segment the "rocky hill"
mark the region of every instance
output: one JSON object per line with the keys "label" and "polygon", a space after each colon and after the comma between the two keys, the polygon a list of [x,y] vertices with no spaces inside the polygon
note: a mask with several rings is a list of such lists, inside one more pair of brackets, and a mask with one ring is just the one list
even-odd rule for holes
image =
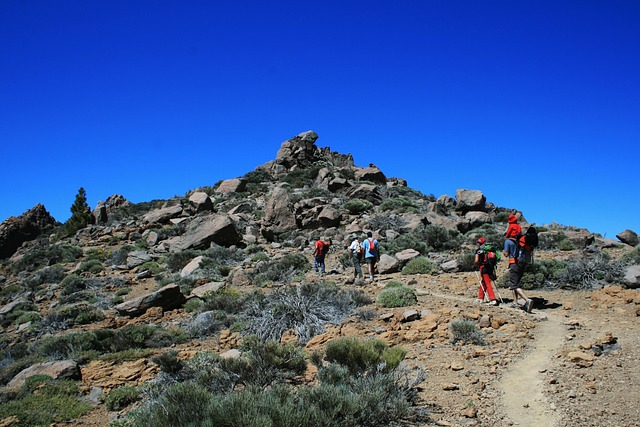
{"label": "rocky hill", "polygon": [[[316,146],[317,135],[311,130],[282,143],[275,159],[242,176],[188,192],[184,197],[133,204],[116,194],[94,208],[93,223],[69,237],[41,205],[0,225],[0,325],[2,329],[0,425],[46,425],[71,421],[76,425],[177,425],[173,416],[204,416],[216,419],[213,400],[252,414],[246,425],[265,425],[265,410],[237,401],[252,392],[250,402],[259,402],[283,386],[299,392],[291,402],[280,395],[279,408],[302,401],[308,392],[316,403],[324,387],[336,386],[341,358],[333,353],[341,338],[361,339],[347,344],[352,349],[376,339],[403,356],[398,369],[388,356],[354,375],[347,386],[363,409],[317,416],[298,409],[289,412],[310,417],[303,421],[269,415],[274,425],[618,425],[640,425],[640,413],[636,408],[640,372],[634,362],[640,354],[637,316],[640,252],[637,233],[627,229],[614,241],[571,226],[537,225],[541,242],[523,283],[536,302],[532,314],[508,306],[513,296],[500,286],[502,304],[495,307],[476,302],[478,283],[471,263],[478,236],[501,246],[508,215],[517,214],[524,229],[530,225],[517,209],[494,206],[480,191],[465,189],[436,198],[411,189],[402,178],[389,178],[376,165],[356,166],[353,157]],[[370,231],[381,243],[381,255],[375,282],[355,278],[346,248],[353,238]],[[319,238],[332,240],[325,277],[313,272],[313,243]],[[377,400],[361,396],[378,387],[384,391]],[[178,409],[163,411],[172,392]],[[498,285],[504,285],[505,262],[499,265]],[[210,403],[188,406],[199,397]]]}

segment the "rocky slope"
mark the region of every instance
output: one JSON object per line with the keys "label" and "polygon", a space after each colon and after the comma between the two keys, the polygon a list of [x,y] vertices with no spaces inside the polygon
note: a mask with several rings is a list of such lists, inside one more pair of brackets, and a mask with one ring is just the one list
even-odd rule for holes
{"label": "rocky slope", "polygon": [[[209,293],[221,290],[276,292],[281,288],[328,282],[363,294],[361,306],[342,320],[329,323],[309,338],[294,329],[285,330],[277,338],[303,346],[308,355],[339,336],[375,337],[407,350],[405,365],[426,372],[427,378],[419,387],[419,405],[430,414],[416,423],[423,425],[640,425],[640,414],[635,410],[640,373],[634,362],[640,354],[637,320],[640,297],[635,289],[638,282],[637,235],[629,229],[619,235],[619,241],[604,239],[585,230],[555,225],[541,227],[537,266],[529,272],[535,308],[532,314],[508,307],[511,296],[505,288],[499,288],[505,303],[497,307],[476,303],[477,283],[468,258],[480,234],[499,244],[508,214],[517,213],[525,229],[528,223],[518,210],[493,206],[479,190],[457,190],[455,197],[444,195],[436,199],[411,189],[402,178],[388,178],[377,166],[357,167],[352,157],[316,146],[317,135],[310,130],[282,143],[275,159],[240,177],[193,190],[181,198],[132,205],[116,194],[93,210],[96,223],[66,238],[41,206],[19,218],[11,218],[0,225],[1,272],[2,385],[14,390],[35,372],[74,380],[93,409],[73,421],[74,425],[104,425],[131,410],[135,405],[109,411],[103,399],[122,386],[141,386],[159,375],[160,369],[152,356],[175,350],[180,360],[188,360],[202,350],[219,354],[238,349],[243,335],[237,325],[221,323],[201,332],[206,313],[201,308]],[[123,331],[138,325],[158,325],[164,330],[188,330],[188,340],[164,343],[159,337],[149,351],[118,359],[83,352],[60,338],[84,331]],[[345,250],[352,237],[371,230],[383,244],[378,278],[373,284],[355,280]],[[388,283],[400,283],[414,290],[416,301],[401,308],[385,308],[378,299]],[[319,237],[334,241],[334,249],[327,257],[328,276],[318,277],[312,270],[312,242]],[[452,341],[451,322],[462,319],[472,321],[482,333],[484,345]],[[401,274],[412,260],[426,258],[435,268],[427,273]],[[6,417],[0,425],[20,425],[20,417]],[[305,379],[313,383],[316,374],[310,366]],[[3,401],[18,397],[6,390]],[[47,340],[67,347],[52,349]]]}

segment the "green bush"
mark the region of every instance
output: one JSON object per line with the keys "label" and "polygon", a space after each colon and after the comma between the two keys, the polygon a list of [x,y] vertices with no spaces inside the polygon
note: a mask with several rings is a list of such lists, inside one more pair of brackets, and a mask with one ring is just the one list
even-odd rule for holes
{"label": "green bush", "polygon": [[66,423],[83,415],[91,409],[90,405],[79,400],[78,395],[78,388],[74,382],[69,380],[53,380],[45,375],[35,375],[27,379],[15,399],[0,403],[0,419],[5,419],[12,416],[18,418],[20,426],[45,426],[60,423]]}
{"label": "green bush", "polygon": [[61,295],[70,295],[76,292],[86,289],[86,285],[83,278],[75,274],[70,274],[63,279],[60,283],[60,285],[63,289]]}
{"label": "green bush", "polygon": [[401,196],[390,198],[385,200],[381,203],[379,207],[381,211],[391,211],[404,213],[405,212],[418,212],[418,207],[414,200]]}
{"label": "green bush", "polygon": [[470,272],[475,270],[474,264],[475,260],[475,253],[468,252],[461,255],[457,258],[458,267],[460,271],[466,272]]}
{"label": "green bush", "polygon": [[118,388],[111,391],[106,397],[104,401],[107,408],[111,411],[115,411],[120,410],[139,400],[140,400],[140,394],[138,390],[134,387],[130,386],[123,386]]}
{"label": "green bush", "polygon": [[455,249],[459,247],[462,241],[462,236],[457,230],[448,230],[441,226],[430,224],[408,233],[402,234],[392,241],[386,241],[381,244],[383,252],[396,253],[406,249],[413,249],[425,255],[432,251],[441,251]]}
{"label": "green bush", "polygon": [[635,265],[640,264],[640,246],[637,246],[628,252],[627,252],[622,256],[622,260],[625,264],[630,265]]}
{"label": "green bush", "polygon": [[314,164],[307,167],[290,170],[284,178],[282,178],[283,181],[288,183],[294,188],[302,188],[307,185],[309,186],[313,186],[314,181],[318,175],[319,170],[324,166],[320,164]]}
{"label": "green bush", "polygon": [[79,269],[84,272],[88,272],[92,274],[96,274],[102,271],[104,268],[101,261],[97,260],[93,259],[95,260],[90,260],[82,263],[80,264]]}
{"label": "green bush", "polygon": [[64,263],[73,262],[82,256],[82,251],[79,247],[62,244],[51,244],[47,239],[43,238],[36,241],[38,244],[30,247],[28,251],[20,258],[11,264],[11,269],[17,274],[24,271],[34,271],[40,268],[59,263]]}
{"label": "green bush", "polygon": [[91,211],[86,201],[86,192],[84,188],[80,187],[77,194],[74,202],[70,209],[72,214],[65,224],[65,229],[68,236],[72,235],[81,229],[85,228],[89,224],[91,223],[92,219]]}
{"label": "green bush", "polygon": [[374,207],[372,203],[363,199],[355,198],[349,200],[344,204],[344,208],[349,211],[349,213],[354,215],[362,213],[370,210]]}
{"label": "green bush", "polygon": [[257,272],[253,279],[253,283],[258,286],[262,286],[268,283],[280,283],[287,284],[291,282],[293,278],[300,274],[309,268],[308,261],[304,255],[300,254],[286,254],[282,259],[272,260],[256,268]]}
{"label": "green bush", "polygon": [[449,327],[452,338],[451,339],[452,343],[462,342],[463,343],[470,343],[478,345],[485,345],[484,334],[478,328],[475,322],[464,319],[457,319],[450,322]]}
{"label": "green bush", "polygon": [[415,304],[418,301],[414,290],[405,286],[395,286],[390,288],[386,287],[379,295],[377,299],[377,304],[388,308],[403,307]]}
{"label": "green bush", "polygon": [[434,262],[425,257],[416,257],[408,262],[402,270],[402,275],[421,274],[433,274],[438,273],[439,269],[438,265]]}
{"label": "green bush", "polygon": [[400,347],[389,347],[385,341],[379,339],[367,340],[355,337],[345,337],[331,340],[327,345],[325,351],[325,360],[330,363],[336,363],[348,369],[349,374],[354,376],[371,374],[382,371],[386,372],[396,369],[408,352]]}

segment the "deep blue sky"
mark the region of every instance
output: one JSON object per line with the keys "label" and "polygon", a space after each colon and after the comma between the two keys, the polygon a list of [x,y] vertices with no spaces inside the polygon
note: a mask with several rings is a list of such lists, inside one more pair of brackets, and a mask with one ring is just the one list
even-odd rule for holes
{"label": "deep blue sky", "polygon": [[479,189],[496,205],[521,209],[529,222],[576,225],[611,237],[629,227],[640,234],[640,1],[625,1],[418,1],[170,1],[4,0],[0,2],[0,138],[2,153],[0,172],[0,221],[42,203],[59,221],[66,221],[79,186],[85,188],[91,206],[117,192],[135,203],[185,194],[187,190],[239,176],[274,158],[281,143],[303,131],[314,130],[321,136],[316,144],[353,155],[357,165],[377,164],[387,176],[401,177],[424,194],[454,194],[457,188]]}

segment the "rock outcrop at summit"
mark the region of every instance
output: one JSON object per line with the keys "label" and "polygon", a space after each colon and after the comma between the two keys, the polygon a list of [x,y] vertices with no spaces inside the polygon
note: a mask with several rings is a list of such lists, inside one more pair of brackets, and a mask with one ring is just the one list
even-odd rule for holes
{"label": "rock outcrop at summit", "polygon": [[46,230],[53,226],[58,222],[50,214],[42,204],[38,204],[18,217],[11,217],[7,219],[0,224],[0,259],[12,256],[23,243],[35,239]]}

